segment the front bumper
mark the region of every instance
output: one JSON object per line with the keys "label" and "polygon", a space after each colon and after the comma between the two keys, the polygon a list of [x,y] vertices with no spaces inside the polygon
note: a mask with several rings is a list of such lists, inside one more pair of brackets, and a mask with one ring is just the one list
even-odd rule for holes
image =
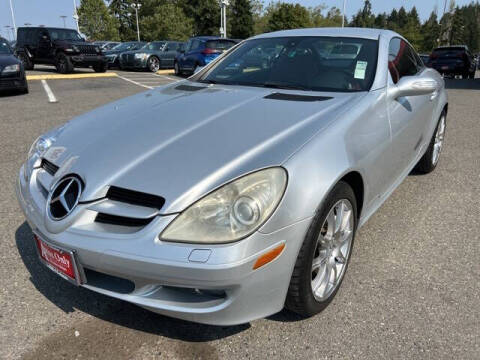
{"label": "front bumper", "polygon": [[128,68],[143,69],[147,67],[147,58],[129,58],[128,60],[124,60],[121,56],[119,60],[120,65],[124,68]]}
{"label": "front bumper", "polygon": [[24,89],[27,85],[25,77],[23,75],[16,73],[18,74],[6,75],[8,76],[2,75],[0,75],[0,90]]}
{"label": "front bumper", "polygon": [[[22,166],[16,188],[18,200],[32,230],[56,247],[75,252],[81,271],[84,276],[82,286],[94,291],[130,302],[158,313],[195,322],[218,325],[231,325],[244,323],[276,313],[283,308],[291,276],[298,252],[310,222],[309,218],[269,234],[256,233],[248,238],[236,243],[213,246],[170,243],[159,240],[158,235],[176,215],[160,216],[141,231],[131,234],[118,234],[94,232],[84,227],[74,225],[55,233],[48,230],[46,224],[44,196],[36,190],[36,169],[27,181],[24,176],[24,166]],[[253,266],[259,256],[281,244],[286,245],[280,256],[261,268],[253,271]]]}
{"label": "front bumper", "polygon": [[105,56],[101,55],[93,55],[80,54],[76,55],[70,55],[70,58],[74,65],[78,67],[87,67],[103,63],[107,63],[107,60]]}

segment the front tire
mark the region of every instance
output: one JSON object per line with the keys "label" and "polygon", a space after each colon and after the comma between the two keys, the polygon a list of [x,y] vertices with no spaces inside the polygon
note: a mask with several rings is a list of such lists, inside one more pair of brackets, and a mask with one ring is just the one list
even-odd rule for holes
{"label": "front tire", "polygon": [[425,153],[416,166],[414,170],[420,173],[425,174],[432,172],[436,167],[438,163],[441,152],[443,147],[446,125],[446,113],[444,110],[438,122],[431,140],[429,145]]}
{"label": "front tire", "polygon": [[315,216],[300,250],[291,279],[285,306],[290,310],[306,317],[312,316],[323,310],[332,300],[336,294],[342,282],[347,269],[353,246],[357,222],[357,206],[355,194],[352,189],[347,183],[340,181],[332,190]]}
{"label": "front tire", "polygon": [[148,59],[147,64],[148,69],[153,73],[155,73],[160,70],[160,59],[155,56],[153,56]]}
{"label": "front tire", "polygon": [[62,53],[61,53],[56,56],[56,66],[57,72],[62,73],[60,74],[65,74],[73,72],[74,67],[69,57]]}
{"label": "front tire", "polygon": [[103,73],[107,71],[108,67],[106,63],[100,63],[92,66],[93,70],[97,73]]}

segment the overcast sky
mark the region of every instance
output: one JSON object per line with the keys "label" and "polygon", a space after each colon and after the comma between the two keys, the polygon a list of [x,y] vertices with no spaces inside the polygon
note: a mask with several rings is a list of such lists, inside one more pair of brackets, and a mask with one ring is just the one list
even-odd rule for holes
{"label": "overcast sky", "polygon": [[[66,23],[67,27],[73,28],[75,24],[72,17],[73,13],[73,0],[12,0],[15,14],[16,26],[22,26],[26,23],[30,23],[34,25],[59,26],[63,26],[63,21],[61,15],[67,16]],[[443,11],[444,0],[371,0],[374,12],[390,12],[393,7],[398,8],[402,5],[409,9],[414,5],[416,6],[422,19],[426,19],[436,5],[438,5],[440,15]],[[9,4],[9,0],[0,0],[0,34],[7,38],[7,32],[6,25],[13,26]],[[321,4],[325,4],[329,7],[336,6],[341,9],[343,5],[343,0],[303,0],[299,1],[291,0],[285,0],[283,1],[294,3],[299,3],[305,6],[316,6]],[[349,18],[361,8],[363,4],[364,0],[347,0],[347,9],[346,13]],[[456,0],[457,5],[469,4],[472,0]],[[81,0],[75,0],[78,6]],[[266,4],[270,0],[265,0]]]}

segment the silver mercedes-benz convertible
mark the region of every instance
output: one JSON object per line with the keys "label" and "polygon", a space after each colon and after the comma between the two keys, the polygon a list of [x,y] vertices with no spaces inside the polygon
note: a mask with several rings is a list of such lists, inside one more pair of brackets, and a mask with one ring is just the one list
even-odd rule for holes
{"label": "silver mercedes-benz convertible", "polygon": [[239,44],[188,79],[108,104],[81,116],[39,137],[33,144],[25,164],[21,168],[17,186],[18,199],[33,232],[40,261],[70,282],[166,315],[197,322],[222,325],[239,324],[276,313],[285,307],[306,317],[320,312],[334,297],[344,277],[352,251],[356,229],[364,224],[410,172],[429,173],[436,167],[443,144],[448,106],[444,82],[436,70],[428,69],[408,42],[394,31],[326,28],[284,31],[256,36]]}

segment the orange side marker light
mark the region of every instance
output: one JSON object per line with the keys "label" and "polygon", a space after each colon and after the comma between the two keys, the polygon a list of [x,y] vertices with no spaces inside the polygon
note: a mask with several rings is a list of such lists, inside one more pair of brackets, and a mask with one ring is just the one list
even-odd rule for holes
{"label": "orange side marker light", "polygon": [[267,264],[272,261],[280,255],[285,247],[284,243],[264,254],[258,258],[253,267],[254,270],[259,268]]}

